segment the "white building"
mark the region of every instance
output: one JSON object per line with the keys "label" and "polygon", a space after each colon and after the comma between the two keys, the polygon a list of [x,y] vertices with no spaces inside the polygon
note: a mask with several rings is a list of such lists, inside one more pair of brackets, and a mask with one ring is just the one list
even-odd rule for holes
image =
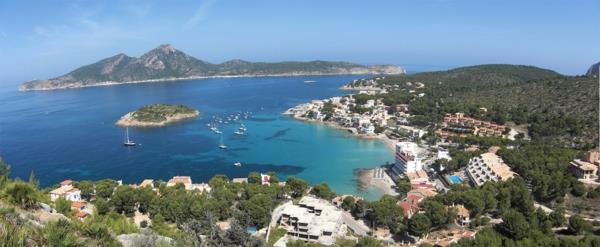
{"label": "white building", "polygon": [[305,241],[306,242],[318,243],[324,245],[331,245],[335,243],[336,238],[346,235],[347,228],[343,221],[343,214],[341,210],[325,200],[316,198],[309,196],[304,196],[297,205],[291,204],[285,205],[277,217],[280,227],[285,228],[289,237]]}
{"label": "white building", "polygon": [[473,157],[469,162],[467,166],[467,174],[471,180],[476,186],[480,186],[489,181],[495,182],[496,181],[505,181],[510,178],[514,177],[514,174],[508,165],[507,166],[500,157],[493,153],[484,153],[477,157]]}
{"label": "white building", "polygon": [[418,156],[418,148],[417,144],[410,142],[400,142],[396,144],[395,163],[392,168],[393,171],[399,175],[404,175],[422,170],[423,167],[422,162],[422,158]]}
{"label": "white building", "polygon": [[66,180],[62,182],[61,182],[59,188],[55,189],[50,192],[50,197],[51,201],[55,201],[56,200],[60,197],[64,197],[66,199],[70,201],[80,201],[81,199],[81,191],[73,186],[73,181],[71,180]]}

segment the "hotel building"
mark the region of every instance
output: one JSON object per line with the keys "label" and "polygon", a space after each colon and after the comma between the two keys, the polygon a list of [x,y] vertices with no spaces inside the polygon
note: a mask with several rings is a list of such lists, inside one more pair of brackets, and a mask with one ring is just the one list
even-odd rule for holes
{"label": "hotel building", "polygon": [[396,144],[395,163],[392,168],[392,171],[399,175],[405,176],[409,173],[413,173],[422,170],[423,166],[422,165],[421,158],[418,157],[417,152],[418,149],[417,144],[410,142],[400,142]]}
{"label": "hotel building", "polygon": [[514,174],[510,168],[504,162],[500,157],[493,153],[484,153],[477,157],[473,157],[469,162],[467,166],[467,174],[475,186],[480,186],[489,181],[495,182],[496,181],[505,181],[514,176]]}

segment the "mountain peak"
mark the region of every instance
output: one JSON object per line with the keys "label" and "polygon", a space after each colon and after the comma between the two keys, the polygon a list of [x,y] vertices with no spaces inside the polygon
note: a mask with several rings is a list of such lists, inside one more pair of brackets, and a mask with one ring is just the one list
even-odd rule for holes
{"label": "mountain peak", "polygon": [[161,51],[165,53],[171,53],[176,51],[176,49],[170,44],[161,44],[160,46],[154,49],[155,50]]}

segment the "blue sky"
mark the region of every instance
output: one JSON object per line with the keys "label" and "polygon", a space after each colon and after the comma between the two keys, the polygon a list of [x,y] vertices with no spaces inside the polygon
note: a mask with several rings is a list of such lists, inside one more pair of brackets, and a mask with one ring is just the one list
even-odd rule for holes
{"label": "blue sky", "polygon": [[513,1],[509,0],[425,0],[395,1],[305,0],[301,1],[271,0],[123,1],[65,1],[1,1],[0,7],[0,84],[17,84],[23,81],[58,76],[78,67],[121,52],[135,57],[163,43],[169,43],[192,56],[215,63],[237,58],[255,61],[310,60],[341,60],[369,64],[391,63],[406,67],[409,71],[446,69],[460,66],[487,63],[528,64],[551,69],[566,74],[583,74],[591,64],[600,60],[600,0]]}

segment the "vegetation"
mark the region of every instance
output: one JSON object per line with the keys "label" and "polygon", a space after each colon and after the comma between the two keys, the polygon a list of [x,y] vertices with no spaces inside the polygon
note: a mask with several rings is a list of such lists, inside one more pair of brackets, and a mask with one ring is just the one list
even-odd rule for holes
{"label": "vegetation", "polygon": [[[552,71],[529,66],[503,65],[480,65],[469,67],[459,68],[446,71],[418,73],[413,75],[387,76],[383,79],[377,81],[379,85],[390,87],[390,92],[376,97],[382,97],[386,105],[409,104],[409,112],[416,116],[413,120],[434,124],[440,121],[445,113],[463,112],[479,119],[503,123],[510,121],[520,124],[527,123],[530,137],[536,140],[551,142],[567,147],[588,149],[598,144],[598,105],[589,102],[599,102],[597,80],[591,77],[579,76],[564,76]],[[416,88],[415,82],[424,83],[424,88]],[[423,97],[416,96],[417,93],[424,93]],[[483,106],[487,111],[480,111]],[[356,84],[363,83],[359,80]]]}
{"label": "vegetation", "polygon": [[570,161],[577,157],[578,152],[574,150],[556,147],[543,143],[527,143],[513,149],[501,149],[498,153],[505,162],[516,172],[532,185],[532,191],[535,198],[542,202],[550,202],[556,200],[560,200],[574,188],[581,185],[579,181],[569,173],[568,168]]}
{"label": "vegetation", "polygon": [[136,120],[142,122],[161,122],[166,121],[168,117],[174,116],[178,114],[196,114],[197,112],[196,110],[191,108],[184,105],[157,104],[156,104],[149,105],[145,105],[134,112],[133,117]]}
{"label": "vegetation", "polygon": [[273,246],[281,237],[286,236],[284,235],[288,232],[285,229],[281,228],[272,228],[270,232],[269,239],[269,240],[267,243],[268,246]]}
{"label": "vegetation", "polygon": [[329,186],[325,183],[319,183],[321,184],[316,184],[312,189],[310,193],[320,198],[328,200],[334,199],[332,198],[335,197],[335,192],[332,191]]}

